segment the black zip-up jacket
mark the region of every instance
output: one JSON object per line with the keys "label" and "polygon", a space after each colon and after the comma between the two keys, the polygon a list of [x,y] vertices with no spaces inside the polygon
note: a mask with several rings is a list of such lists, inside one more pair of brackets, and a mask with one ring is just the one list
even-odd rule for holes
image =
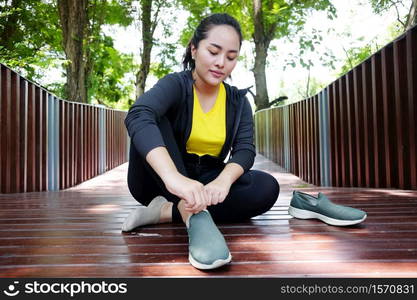
{"label": "black zip-up jacket", "polygon": [[[148,152],[157,147],[165,145],[157,124],[162,116],[166,116],[170,120],[181,154],[186,155],[186,143],[191,133],[193,106],[193,80],[191,71],[184,71],[176,73],[172,73],[162,78],[148,91],[139,97],[135,103],[130,109],[125,119],[125,124],[132,142],[144,159]],[[247,89],[240,90],[224,83],[226,92],[226,139],[218,159],[224,161],[231,150],[229,161],[239,164],[247,172],[253,165],[256,152],[253,141],[254,129],[252,111],[251,107],[246,97]]]}

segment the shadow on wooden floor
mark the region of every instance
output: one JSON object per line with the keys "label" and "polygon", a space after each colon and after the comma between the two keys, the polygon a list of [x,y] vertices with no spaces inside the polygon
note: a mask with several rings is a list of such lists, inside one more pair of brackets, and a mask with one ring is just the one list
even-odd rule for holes
{"label": "shadow on wooden floor", "polygon": [[[120,229],[125,216],[139,204],[131,197],[126,184],[127,163],[76,187],[60,192],[54,192],[0,195],[0,274],[5,277],[219,277],[417,277],[417,191],[349,188],[320,188],[309,185],[259,155],[254,168],[268,171],[277,178],[281,186],[281,193],[274,207],[270,211],[247,222],[236,224],[218,224],[226,239],[233,256],[232,264],[219,269],[205,272],[193,268],[188,262],[188,237],[184,226],[180,224],[166,224],[144,227],[128,234],[121,233]],[[363,209],[368,213],[368,218],[360,225],[348,227],[334,227],[315,220],[297,220],[288,215],[287,210],[293,189],[314,194],[321,190],[335,202]]]}

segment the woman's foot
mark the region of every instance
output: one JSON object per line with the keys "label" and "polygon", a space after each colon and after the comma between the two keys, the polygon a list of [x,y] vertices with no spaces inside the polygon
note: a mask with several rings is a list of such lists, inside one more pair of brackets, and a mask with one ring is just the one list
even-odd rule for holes
{"label": "woman's foot", "polygon": [[122,232],[130,231],[137,227],[141,226],[168,222],[172,221],[172,203],[167,201],[163,196],[157,196],[151,201],[147,207],[141,206],[132,211],[127,217],[124,222],[122,226]]}

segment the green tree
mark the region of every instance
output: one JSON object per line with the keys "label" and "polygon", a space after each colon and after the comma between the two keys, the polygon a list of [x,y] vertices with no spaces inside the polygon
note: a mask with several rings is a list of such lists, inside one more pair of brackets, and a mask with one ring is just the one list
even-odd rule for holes
{"label": "green tree", "polygon": [[88,22],[86,29],[87,34],[84,42],[85,46],[86,75],[87,93],[88,103],[95,102],[111,107],[115,107],[120,100],[130,96],[131,82],[127,82],[127,86],[123,84],[123,80],[126,74],[134,71],[133,56],[122,54],[114,48],[114,40],[103,32],[103,26],[119,26],[126,27],[133,23],[131,0],[96,0],[90,1],[87,8]]}
{"label": "green tree", "polygon": [[116,106],[119,100],[127,97],[131,91],[123,80],[126,74],[134,71],[133,56],[119,53],[114,47],[112,38],[103,33],[103,26],[127,26],[132,23],[131,8],[131,0],[101,0],[87,1],[53,0],[49,1],[35,0],[13,0],[11,1],[0,1],[0,61],[22,73],[30,79],[36,81],[40,79],[48,69],[59,69],[63,68],[67,81],[65,85],[58,81],[43,84],[61,98],[88,103],[95,102],[111,106]]}
{"label": "green tree", "polygon": [[[157,77],[161,77],[171,71],[172,64],[176,62],[174,55],[176,47],[173,44],[164,42],[163,39],[172,35],[172,21],[170,17],[174,4],[172,0],[168,1],[156,0],[142,0],[140,1],[133,1],[132,4],[136,8],[137,12],[135,16],[140,31],[142,46],[140,50],[140,62],[137,73],[135,74],[136,80],[135,84],[136,88],[136,98],[144,93],[149,73],[154,73]],[[155,45],[160,50],[158,55],[160,62],[151,62],[151,55]],[[158,26],[163,35],[158,40],[154,36]],[[133,104],[133,100],[129,104]],[[174,20],[177,17],[173,16]]]}
{"label": "green tree", "polygon": [[88,77],[88,69],[86,63],[84,42],[88,21],[88,16],[87,12],[88,0],[58,0],[57,4],[62,32],[63,40],[62,38],[63,45],[62,45],[67,59],[66,68],[66,76],[67,80],[65,89],[68,101],[88,103],[86,77]]}
{"label": "green tree", "polygon": [[[238,19],[242,27],[245,38],[249,39],[255,44],[255,59],[252,71],[254,75],[256,87],[255,104],[257,110],[266,108],[270,106],[266,81],[266,76],[265,69],[270,45],[272,40],[293,36],[301,30],[306,21],[309,12],[316,10],[327,11],[329,19],[335,16],[335,9],[329,0],[319,0],[315,1],[311,0],[300,1],[270,0],[247,0],[239,1],[231,0],[227,1],[203,0],[194,1],[184,0],[180,0],[182,6],[190,12],[189,27],[184,32],[182,41],[189,40],[193,29],[202,17],[210,13],[221,12],[226,12],[232,15]],[[312,47],[314,40],[320,37],[317,35],[309,38],[301,47]]]}
{"label": "green tree", "polygon": [[55,60],[61,57],[61,53],[56,49],[60,47],[61,41],[61,37],[57,26],[58,22],[58,15],[53,13],[54,9],[53,3],[39,0],[13,0],[0,2],[0,61],[12,68],[23,73],[29,80],[37,80],[42,75],[37,72],[36,66],[47,68]]}
{"label": "green tree", "polygon": [[90,58],[94,63],[94,67],[93,71],[90,75],[88,93],[91,99],[90,100],[91,103],[96,103],[110,107],[122,109],[127,109],[128,107],[127,103],[131,98],[134,87],[134,82],[132,81],[125,83],[125,77],[126,73],[133,72],[134,67],[133,60],[133,55],[123,54],[119,53],[114,47],[114,43],[112,38],[104,35],[102,35],[98,41],[95,41],[94,47],[94,51],[91,51]]}
{"label": "green tree", "polygon": [[[58,0],[58,8],[63,38],[63,47],[67,58],[66,73],[67,82],[66,84],[67,98],[71,101],[89,103],[92,97],[91,91],[97,91],[97,89],[91,89],[93,82],[101,81],[95,78],[95,62],[98,61],[97,53],[101,53],[105,56],[111,55],[105,50],[109,47],[103,47],[103,41],[108,40],[102,32],[102,26],[106,24],[112,25],[116,24],[126,26],[133,22],[129,11],[130,1],[101,0],[89,1],[84,0],[80,1],[74,0]],[[116,52],[112,49],[111,54],[114,58]],[[107,65],[111,68],[114,66],[110,61]],[[103,76],[102,68],[97,76]],[[108,82],[117,82],[117,80],[111,80]],[[110,94],[113,91],[108,90]]]}

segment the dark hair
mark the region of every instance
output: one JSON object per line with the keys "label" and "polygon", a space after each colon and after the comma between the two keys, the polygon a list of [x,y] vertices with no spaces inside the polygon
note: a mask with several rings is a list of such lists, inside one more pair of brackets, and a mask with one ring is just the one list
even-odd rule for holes
{"label": "dark hair", "polygon": [[216,13],[204,18],[200,23],[194,32],[193,36],[187,46],[186,51],[183,58],[183,64],[184,70],[194,70],[195,66],[195,62],[192,58],[191,51],[191,46],[193,45],[198,49],[199,42],[204,39],[207,38],[207,34],[210,29],[217,25],[227,25],[231,26],[235,29],[238,34],[241,47],[242,41],[242,35],[240,25],[237,20],[233,17],[225,13]]}

